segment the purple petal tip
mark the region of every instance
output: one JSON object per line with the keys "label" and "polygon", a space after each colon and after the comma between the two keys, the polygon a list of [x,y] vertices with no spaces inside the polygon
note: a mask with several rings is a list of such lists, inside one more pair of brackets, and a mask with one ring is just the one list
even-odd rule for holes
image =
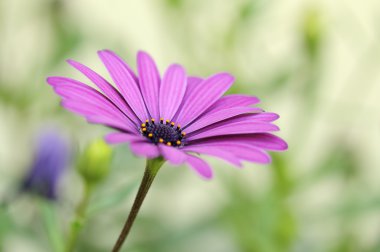
{"label": "purple petal tip", "polygon": [[105,49],[101,50],[98,50],[97,53],[100,57],[101,56],[105,54],[106,53],[110,53],[109,50]]}
{"label": "purple petal tip", "polygon": [[284,151],[288,150],[288,146],[289,147],[287,142],[283,141],[283,146],[280,151]]}
{"label": "purple petal tip", "polygon": [[151,58],[150,54],[149,54],[146,52],[142,50],[141,50],[137,52],[137,56],[138,58],[141,57],[147,57]]}
{"label": "purple petal tip", "polygon": [[111,50],[107,49],[103,49],[101,50],[100,50],[97,52],[99,56],[100,55],[105,54],[109,54],[116,55],[116,53]]}
{"label": "purple petal tip", "polygon": [[71,65],[73,65],[80,64],[78,62],[72,59],[67,59],[66,62]]}
{"label": "purple petal tip", "polygon": [[216,76],[227,79],[229,79],[229,82],[233,82],[235,81],[235,77],[231,74],[227,72],[221,72],[219,73],[214,75]]}
{"label": "purple petal tip", "polygon": [[55,86],[56,83],[55,83],[58,77],[52,76],[50,76],[46,78],[46,81],[49,85],[54,86]]}

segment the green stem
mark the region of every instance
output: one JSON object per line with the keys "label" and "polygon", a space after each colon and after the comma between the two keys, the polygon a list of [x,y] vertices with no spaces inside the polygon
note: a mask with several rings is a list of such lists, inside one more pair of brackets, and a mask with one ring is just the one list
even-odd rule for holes
{"label": "green stem", "polygon": [[74,251],[75,246],[80,232],[82,230],[86,215],[87,206],[88,206],[92,192],[92,187],[90,184],[86,183],[85,184],[83,196],[76,209],[75,217],[71,223],[71,227],[70,232],[68,236],[68,240],[65,252],[70,252]]}
{"label": "green stem", "polygon": [[63,237],[60,231],[55,210],[55,207],[53,203],[45,200],[40,199],[42,200],[39,200],[39,205],[42,216],[49,240],[54,251],[59,252],[63,252],[64,250],[64,246]]}
{"label": "green stem", "polygon": [[132,226],[136,218],[140,208],[158,171],[165,161],[161,157],[156,159],[147,160],[145,172],[140,185],[138,192],[136,196],[131,210],[122,230],[119,236],[117,241],[114,246],[112,252],[119,252],[124,242],[127,237]]}

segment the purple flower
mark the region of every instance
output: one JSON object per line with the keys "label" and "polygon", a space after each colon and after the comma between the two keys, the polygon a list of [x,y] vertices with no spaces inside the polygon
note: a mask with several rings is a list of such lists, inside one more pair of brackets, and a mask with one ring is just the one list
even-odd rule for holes
{"label": "purple flower", "polygon": [[117,87],[117,89],[101,76],[89,68],[73,60],[67,62],[81,72],[101,90],[99,91],[76,80],[64,77],[50,77],[46,80],[62,98],[62,105],[67,109],[83,116],[91,123],[103,124],[118,131],[108,134],[105,138],[108,143],[113,144],[128,142],[133,153],[150,159],[162,156],[166,160],[175,165],[186,163],[203,177],[212,178],[212,171],[209,165],[196,155],[201,154],[219,157],[237,166],[241,166],[241,161],[249,161],[257,163],[268,163],[272,160],[266,151],[280,151],[288,149],[285,141],[269,133],[280,129],[271,122],[279,118],[277,114],[265,112],[259,108],[253,106],[260,102],[256,97],[244,95],[223,95],[231,86],[234,81],[234,77],[227,73],[220,73],[204,78],[187,76],[185,70],[181,65],[175,64],[169,66],[161,78],[153,59],[146,52],[139,52],[137,56],[137,76],[127,64],[113,52],[108,50],[98,51],[99,56]]}
{"label": "purple flower", "polygon": [[21,186],[22,190],[32,192],[45,198],[53,200],[57,198],[57,190],[58,182],[63,172],[68,165],[69,161],[69,147],[66,141],[59,135],[56,132],[51,131],[40,134],[36,147],[36,151],[34,160],[30,170],[26,177],[24,179]]}

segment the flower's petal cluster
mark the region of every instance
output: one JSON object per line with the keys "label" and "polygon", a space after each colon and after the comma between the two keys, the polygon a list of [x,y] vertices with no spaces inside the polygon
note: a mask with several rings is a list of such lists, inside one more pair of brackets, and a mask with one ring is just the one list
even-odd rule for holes
{"label": "flower's petal cluster", "polygon": [[[176,165],[186,163],[203,177],[212,178],[212,171],[208,164],[194,155],[203,154],[218,157],[239,167],[242,161],[249,161],[259,163],[268,163],[272,160],[266,151],[282,151],[287,149],[287,143],[269,132],[280,130],[273,122],[279,118],[277,114],[266,112],[254,106],[260,102],[257,97],[245,95],[224,95],[234,82],[234,77],[227,73],[220,73],[204,78],[187,76],[184,68],[177,64],[170,65],[161,77],[153,59],[146,52],[139,52],[137,56],[137,76],[124,60],[111,51],[103,50],[98,53],[100,58],[107,69],[117,89],[101,76],[89,68],[73,60],[68,60],[69,64],[76,68],[98,87],[99,91],[76,80],[63,77],[49,77],[47,81],[62,98],[62,105],[67,109],[83,116],[91,123],[102,124],[117,130],[117,132],[108,134],[105,138],[108,143],[115,144],[128,142],[134,154],[149,158],[163,157],[172,164]],[[180,139],[172,139],[176,136],[175,129],[179,132]],[[170,136],[170,140],[165,139],[165,136]]]}
{"label": "flower's petal cluster", "polygon": [[21,187],[22,191],[30,192],[51,200],[57,199],[57,188],[63,172],[68,167],[70,160],[70,152],[69,145],[66,139],[60,135],[55,131],[49,129],[49,130],[39,135],[37,143],[35,147],[35,154],[33,162],[28,172],[22,182]]}

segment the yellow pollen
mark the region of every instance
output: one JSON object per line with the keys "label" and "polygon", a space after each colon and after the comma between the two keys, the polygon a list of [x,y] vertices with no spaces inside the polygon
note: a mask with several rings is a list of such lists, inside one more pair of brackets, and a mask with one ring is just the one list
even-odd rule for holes
{"label": "yellow pollen", "polygon": [[159,140],[160,143],[163,143],[164,141],[161,137]]}
{"label": "yellow pollen", "polygon": [[145,132],[147,129],[145,128],[141,128],[143,129],[141,130]]}
{"label": "yellow pollen", "polygon": [[182,132],[182,136],[185,136],[187,134],[184,132]]}
{"label": "yellow pollen", "polygon": [[179,140],[177,140],[176,144],[179,145],[181,144],[181,141]]}
{"label": "yellow pollen", "polygon": [[180,124],[178,124],[177,127],[179,130],[181,128]]}
{"label": "yellow pollen", "polygon": [[146,127],[146,125],[147,124],[143,123],[141,125],[142,128]]}
{"label": "yellow pollen", "polygon": [[144,122],[148,123],[150,121],[148,119]]}
{"label": "yellow pollen", "polygon": [[166,123],[169,123],[170,121],[171,120],[166,120]]}
{"label": "yellow pollen", "polygon": [[168,142],[167,145],[170,146],[172,145],[171,142]]}
{"label": "yellow pollen", "polygon": [[152,120],[150,121],[155,122],[155,119],[153,118],[150,119]]}
{"label": "yellow pollen", "polygon": [[149,138],[152,138],[153,136],[152,132],[151,134],[150,132],[148,135]]}
{"label": "yellow pollen", "polygon": [[165,119],[161,118],[160,117],[160,121],[163,121]]}
{"label": "yellow pollen", "polygon": [[173,122],[171,122],[171,125],[174,126],[176,124]]}

